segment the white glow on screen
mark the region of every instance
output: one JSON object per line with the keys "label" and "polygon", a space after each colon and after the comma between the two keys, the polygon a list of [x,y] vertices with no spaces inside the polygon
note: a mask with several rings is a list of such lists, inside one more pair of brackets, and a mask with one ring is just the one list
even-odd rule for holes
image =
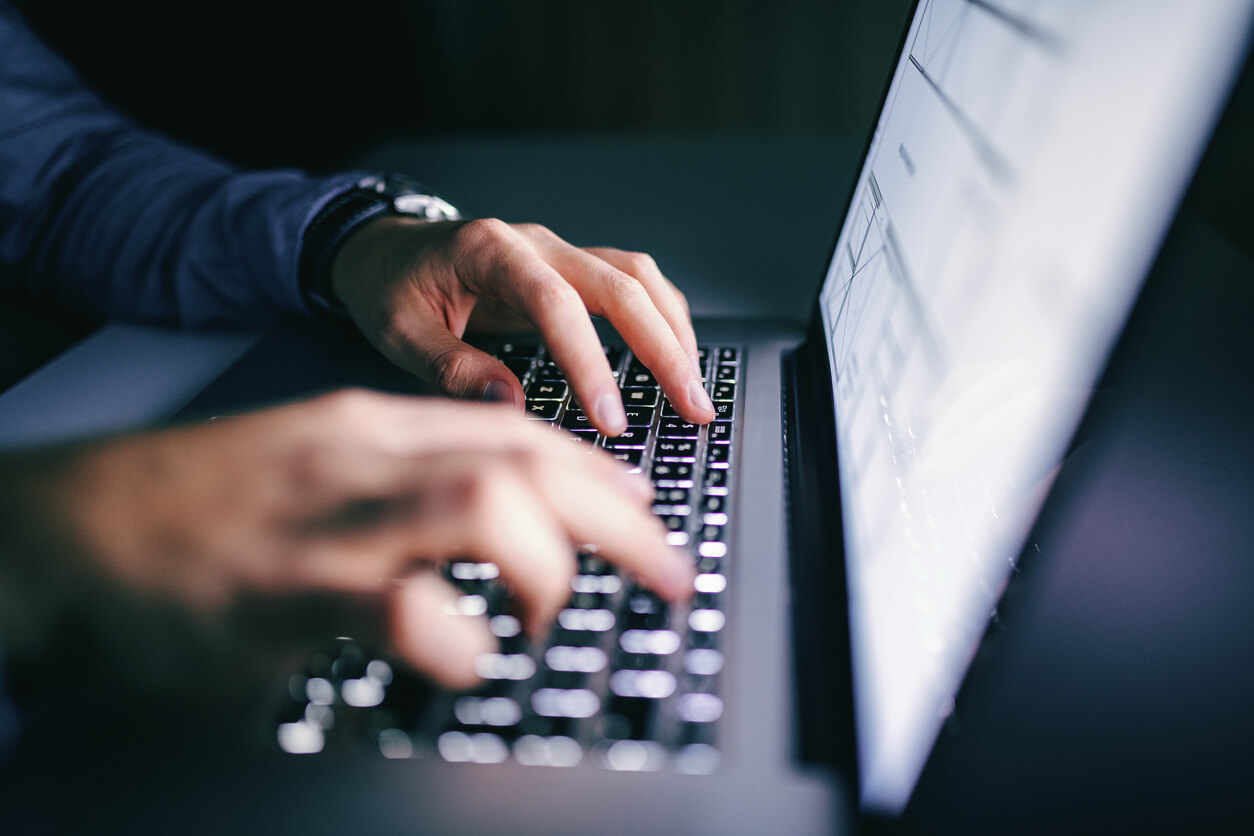
{"label": "white glow on screen", "polygon": [[870,809],[894,812],[904,807],[1058,463],[1133,302],[1209,130],[1249,31],[1250,3],[1238,0],[1128,2],[993,0],[922,0],[916,14],[820,298],[834,382],[850,607],[862,801]]}

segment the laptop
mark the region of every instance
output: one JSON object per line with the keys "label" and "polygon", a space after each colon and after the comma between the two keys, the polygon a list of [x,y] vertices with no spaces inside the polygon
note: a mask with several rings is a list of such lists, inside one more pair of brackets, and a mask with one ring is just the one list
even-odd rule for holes
{"label": "laptop", "polygon": [[[456,563],[448,570],[466,605],[493,617],[503,650],[484,663],[485,690],[465,695],[435,693],[376,651],[344,640],[291,676],[260,739],[274,756],[239,768],[240,781],[265,785],[264,808],[287,823],[410,823],[427,832],[834,832],[907,812],[1008,584],[1040,551],[1029,536],[1245,57],[1253,3],[1224,0],[1197,4],[921,0],[913,11],[886,93],[806,326],[735,319],[697,322],[708,386],[720,408],[719,422],[703,429],[684,426],[611,331],[603,334],[622,386],[635,400],[631,445],[588,434],[542,347],[522,337],[485,340],[525,383],[529,412],[649,473],[676,546],[690,549],[701,573],[692,604],[670,613],[591,555],[581,555],[576,585],[548,646],[519,646],[501,613],[490,566]],[[347,384],[420,394],[421,387],[379,359],[355,335],[294,326],[275,331],[187,406],[181,419],[196,420]]]}

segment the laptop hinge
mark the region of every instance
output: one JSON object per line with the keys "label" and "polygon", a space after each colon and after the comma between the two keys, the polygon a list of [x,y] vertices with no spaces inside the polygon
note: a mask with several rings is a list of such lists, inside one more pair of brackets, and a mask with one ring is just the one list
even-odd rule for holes
{"label": "laptop hinge", "polygon": [[784,439],[789,538],[794,644],[796,655],[797,705],[796,753],[802,761],[831,766],[848,775],[856,773],[856,756],[848,614],[832,400],[829,367],[822,353],[821,326],[812,323],[806,342],[784,358],[783,379]]}

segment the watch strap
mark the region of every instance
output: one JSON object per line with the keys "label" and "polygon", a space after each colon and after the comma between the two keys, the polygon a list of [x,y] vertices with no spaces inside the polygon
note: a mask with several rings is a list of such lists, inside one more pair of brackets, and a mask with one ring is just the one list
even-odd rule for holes
{"label": "watch strap", "polygon": [[303,234],[298,269],[300,288],[306,302],[314,311],[344,316],[348,312],[336,296],[332,287],[332,264],[335,256],[344,240],[364,223],[389,210],[391,201],[384,195],[355,186],[336,196],[323,207],[308,224]]}
{"label": "watch strap", "polygon": [[431,221],[460,219],[460,215],[455,207],[424,189],[415,181],[401,175],[367,176],[327,202],[308,223],[302,236],[298,268],[298,279],[303,299],[312,311],[339,319],[347,317],[347,310],[335,294],[332,284],[332,268],[335,257],[345,240],[362,225],[383,214],[402,216]]}

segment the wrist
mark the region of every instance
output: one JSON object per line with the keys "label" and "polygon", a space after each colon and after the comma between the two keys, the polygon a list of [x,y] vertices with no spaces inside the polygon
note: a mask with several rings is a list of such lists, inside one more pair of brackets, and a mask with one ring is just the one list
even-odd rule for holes
{"label": "wrist", "polygon": [[335,196],[314,215],[302,234],[298,268],[301,293],[307,306],[314,312],[342,317],[348,313],[334,283],[341,252],[358,231],[378,220],[389,217],[406,218],[414,222],[424,222],[461,219],[457,209],[416,182],[399,175],[372,175],[361,179],[352,187]]}

